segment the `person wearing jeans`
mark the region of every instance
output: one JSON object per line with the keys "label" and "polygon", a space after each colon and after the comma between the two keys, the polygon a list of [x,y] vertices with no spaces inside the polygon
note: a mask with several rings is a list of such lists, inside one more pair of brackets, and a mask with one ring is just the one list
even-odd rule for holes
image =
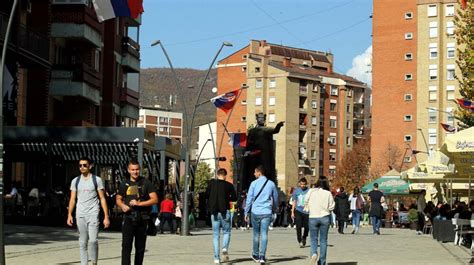
{"label": "person wearing jeans", "polygon": [[[325,177],[320,177],[316,184],[316,188],[310,189],[305,197],[305,203],[309,209],[309,227],[311,243],[311,247],[310,251],[311,257],[310,264],[314,265],[317,264],[324,265],[326,264],[327,244],[328,234],[331,221],[331,211],[333,211],[335,207],[335,202],[329,189],[329,180]],[[318,253],[318,240],[320,248]]]}
{"label": "person wearing jeans", "polygon": [[352,234],[358,233],[360,227],[360,223],[362,212],[364,207],[365,201],[363,197],[360,193],[360,188],[356,187],[355,186],[353,194],[349,195],[350,208],[352,212],[352,223],[353,227]]}
{"label": "person wearing jeans", "polygon": [[208,199],[208,209],[211,214],[211,218],[213,233],[213,239],[214,261],[215,264],[220,264],[221,261],[220,256],[220,249],[219,245],[220,241],[220,232],[221,226],[223,231],[222,258],[222,262],[229,262],[229,257],[228,253],[232,227],[231,222],[232,218],[230,208],[231,210],[231,206],[237,199],[234,187],[230,182],[226,181],[227,172],[226,169],[220,168],[217,172],[217,179],[213,179],[209,181],[206,192]]}
{"label": "person wearing jeans", "polygon": [[266,263],[266,251],[268,239],[268,230],[270,223],[272,220],[272,213],[275,212],[278,205],[278,192],[273,181],[268,180],[264,175],[264,170],[262,165],[255,167],[254,175],[257,179],[251,182],[248,192],[245,209],[245,221],[249,222],[250,218],[249,215],[251,212],[251,219],[253,230],[253,243],[252,258],[255,262]]}
{"label": "person wearing jeans", "polygon": [[[304,207],[305,203],[304,199],[308,191],[306,178],[302,177],[298,183],[299,187],[295,189],[292,195],[293,200],[291,217],[295,220],[296,227],[297,239],[300,247],[302,248],[306,246],[306,239],[308,235],[308,212],[304,211]],[[304,231],[302,234],[302,229]]]}

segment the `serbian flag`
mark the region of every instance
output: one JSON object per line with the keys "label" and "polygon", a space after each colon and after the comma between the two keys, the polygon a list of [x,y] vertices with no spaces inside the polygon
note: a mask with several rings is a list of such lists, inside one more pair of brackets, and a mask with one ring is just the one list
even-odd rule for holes
{"label": "serbian flag", "polygon": [[222,110],[227,114],[233,107],[236,101],[239,90],[235,90],[218,96],[211,99],[210,100],[216,107]]}
{"label": "serbian flag", "polygon": [[457,102],[462,108],[467,109],[473,111],[474,109],[474,103],[471,101],[467,99],[463,99],[465,98],[461,99],[457,99]]}
{"label": "serbian flag", "polygon": [[246,147],[247,142],[247,138],[246,133],[230,133],[229,143],[235,148],[238,147]]}
{"label": "serbian flag", "polygon": [[441,127],[447,132],[451,132],[451,133],[456,131],[456,128],[455,127],[448,124],[442,123],[440,123]]}
{"label": "serbian flag", "polygon": [[93,4],[98,18],[99,22],[117,17],[130,17],[134,19],[138,17],[142,13],[144,12],[143,5],[143,0],[93,0]]}
{"label": "serbian flag", "polygon": [[467,5],[467,0],[462,0],[460,1],[461,3],[461,7],[463,10],[466,9]]}

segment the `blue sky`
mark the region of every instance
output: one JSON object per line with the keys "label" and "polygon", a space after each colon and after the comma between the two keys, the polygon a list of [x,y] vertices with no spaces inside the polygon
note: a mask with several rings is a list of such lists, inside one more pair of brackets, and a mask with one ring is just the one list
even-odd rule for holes
{"label": "blue sky", "polygon": [[[155,40],[160,39],[164,45],[175,67],[202,69],[208,69],[212,59],[223,41],[230,41],[235,47],[225,47],[218,58],[221,59],[247,45],[251,39],[264,39],[271,43],[321,51],[329,51],[333,53],[335,58],[335,70],[340,73],[347,73],[348,71],[364,73],[366,69],[350,69],[359,67],[354,59],[358,56],[360,62],[367,63],[368,49],[371,45],[371,25],[372,1],[365,0],[205,0],[144,0],[144,10],[140,35],[142,68],[159,67],[169,67],[160,48],[149,46]],[[357,64],[353,68],[353,61]]]}

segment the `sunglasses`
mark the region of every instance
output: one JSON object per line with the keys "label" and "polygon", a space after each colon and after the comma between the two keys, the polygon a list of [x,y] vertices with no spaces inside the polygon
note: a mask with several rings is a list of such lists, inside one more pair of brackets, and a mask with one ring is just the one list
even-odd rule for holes
{"label": "sunglasses", "polygon": [[90,165],[86,164],[79,164],[80,169],[82,167],[86,168]]}

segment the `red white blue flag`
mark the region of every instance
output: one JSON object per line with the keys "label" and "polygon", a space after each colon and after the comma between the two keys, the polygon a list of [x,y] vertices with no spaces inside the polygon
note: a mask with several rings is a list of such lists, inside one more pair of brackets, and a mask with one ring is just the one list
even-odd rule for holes
{"label": "red white blue flag", "polygon": [[246,133],[230,133],[229,137],[229,144],[233,146],[234,148],[239,147],[246,147],[247,141],[247,137]]}
{"label": "red white blue flag", "polygon": [[462,108],[467,109],[473,111],[474,111],[474,103],[471,101],[467,99],[463,99],[465,98],[461,99],[457,99],[457,102]]}
{"label": "red white blue flag", "polygon": [[440,123],[441,127],[447,132],[455,132],[456,130],[457,129],[453,126],[448,124],[442,123]]}
{"label": "red white blue flag", "polygon": [[218,108],[224,111],[226,114],[232,109],[235,104],[239,90],[236,90],[229,92],[210,99],[211,102]]}
{"label": "red white blue flag", "polygon": [[144,12],[143,5],[143,0],[93,0],[93,4],[98,18],[99,22],[117,17],[130,17],[134,19],[138,17],[142,13]]}

